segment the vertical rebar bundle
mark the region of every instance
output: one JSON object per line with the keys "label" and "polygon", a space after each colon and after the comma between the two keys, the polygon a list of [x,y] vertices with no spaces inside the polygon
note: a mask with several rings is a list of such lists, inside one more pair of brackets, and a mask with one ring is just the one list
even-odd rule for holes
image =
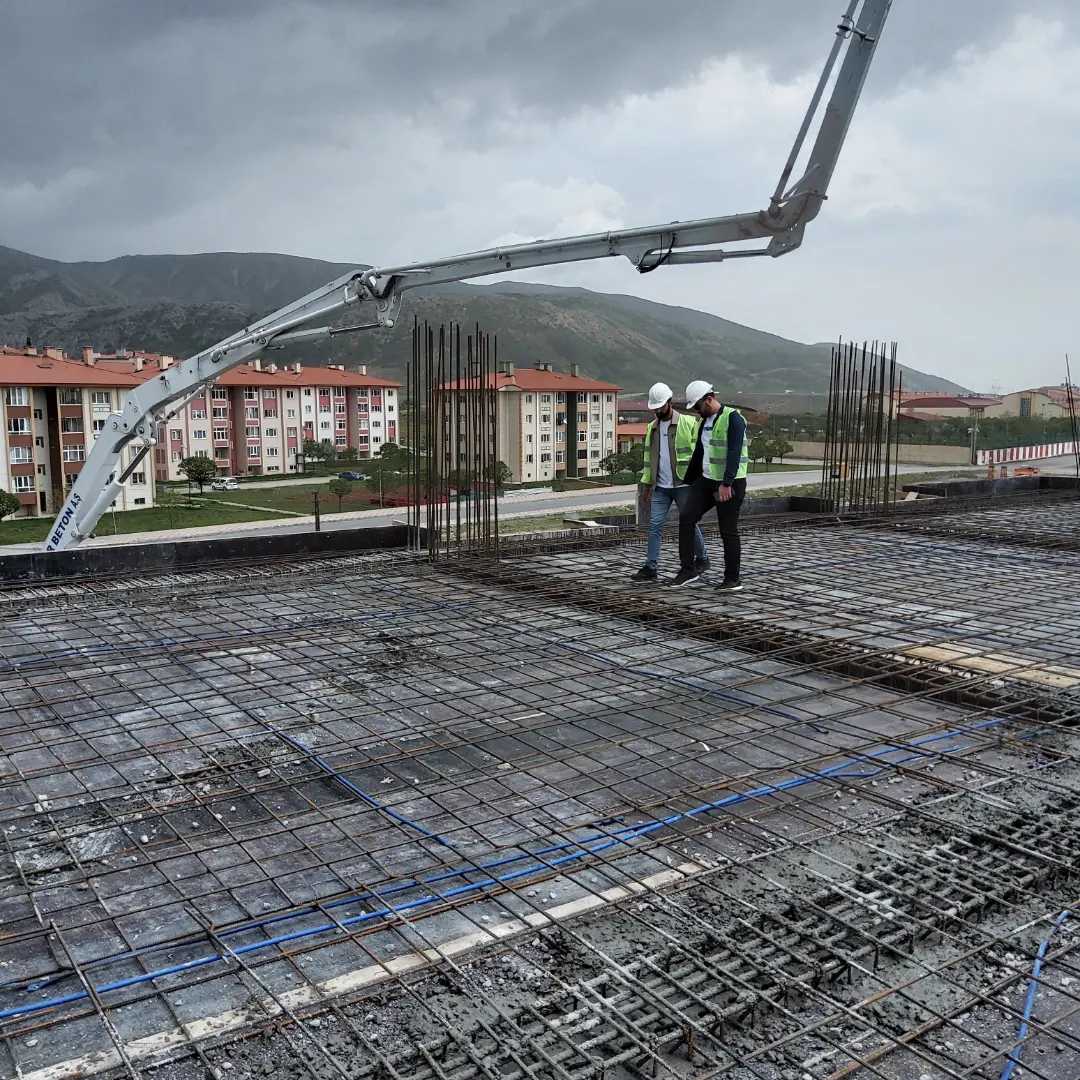
{"label": "vertical rebar bundle", "polygon": [[1067,399],[1070,421],[1070,433],[1072,441],[1076,476],[1080,479],[1080,424],[1078,424],[1076,397],[1071,376],[1071,367],[1069,355],[1066,354],[1066,377]]}
{"label": "vertical rebar bundle", "polygon": [[887,350],[884,343],[844,343],[833,346],[820,496],[832,510],[878,511],[892,508],[896,501],[899,427],[898,413],[903,376],[897,361],[897,343],[892,341]]}
{"label": "vertical rebar bundle", "polygon": [[457,553],[480,550],[498,555],[498,486],[501,481],[497,448],[498,425],[496,381],[497,341],[477,325],[463,337],[460,323],[432,325],[414,320],[411,363],[406,374],[407,414],[411,449],[408,484],[408,522],[415,550],[426,550],[432,560]]}

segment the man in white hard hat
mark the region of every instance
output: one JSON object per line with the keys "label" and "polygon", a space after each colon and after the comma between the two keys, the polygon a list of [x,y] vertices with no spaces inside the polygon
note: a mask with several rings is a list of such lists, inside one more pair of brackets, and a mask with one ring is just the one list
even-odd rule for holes
{"label": "man in white hard hat", "polygon": [[741,542],[738,530],[738,516],[745,494],[748,463],[748,438],[745,420],[738,410],[719,401],[711,384],[703,380],[694,380],[686,387],[686,407],[701,418],[696,445],[684,477],[690,491],[680,511],[680,571],[671,583],[672,587],[683,587],[700,579],[700,571],[695,567],[694,536],[700,519],[715,506],[724,552],[724,579],[718,590],[725,592],[741,591]]}
{"label": "man in white hard hat", "polygon": [[[632,577],[632,581],[642,583],[655,582],[663,528],[674,501],[681,512],[690,490],[682,480],[697,442],[697,430],[701,422],[696,416],[677,413],[672,406],[673,393],[667,384],[658,382],[649,389],[648,404],[655,417],[646,428],[640,483],[645,486],[645,497],[650,509],[649,535],[646,562]],[[700,574],[710,567],[701,530],[695,527],[692,537],[694,565]]]}

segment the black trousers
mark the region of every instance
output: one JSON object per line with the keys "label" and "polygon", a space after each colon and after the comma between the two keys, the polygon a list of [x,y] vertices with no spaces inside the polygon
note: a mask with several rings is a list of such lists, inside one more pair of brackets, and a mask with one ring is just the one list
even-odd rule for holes
{"label": "black trousers", "polygon": [[746,479],[736,479],[732,486],[732,499],[723,503],[716,502],[715,494],[719,484],[702,476],[691,485],[689,496],[680,511],[679,532],[679,549],[681,566],[685,569],[692,568],[694,561],[694,528],[711,508],[715,508],[723,546],[725,565],[724,580],[736,580],[740,577],[741,557],[741,541],[738,529],[738,517],[746,492]]}

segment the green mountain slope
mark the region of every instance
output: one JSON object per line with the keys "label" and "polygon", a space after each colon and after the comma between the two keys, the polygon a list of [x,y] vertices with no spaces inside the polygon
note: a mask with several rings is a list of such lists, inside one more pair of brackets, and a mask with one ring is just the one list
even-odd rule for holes
{"label": "green mountain slope", "polygon": [[[500,358],[525,366],[547,361],[562,369],[576,362],[584,371],[636,392],[661,378],[676,387],[695,377],[707,377],[729,394],[823,391],[828,381],[829,345],[803,344],[692,309],[660,304],[629,296],[520,283],[449,285],[409,293],[396,328],[336,339],[330,345],[283,352],[280,359],[370,365],[374,370],[400,378],[410,352],[409,335],[412,320],[476,322],[497,335]],[[126,256],[104,262],[61,263],[0,246],[0,342],[18,344],[26,339],[75,351],[87,343],[102,351],[138,347],[185,356],[212,343],[258,316],[275,309],[355,267],[279,254],[247,253]],[[905,369],[905,387],[953,392],[963,389],[945,378]]]}

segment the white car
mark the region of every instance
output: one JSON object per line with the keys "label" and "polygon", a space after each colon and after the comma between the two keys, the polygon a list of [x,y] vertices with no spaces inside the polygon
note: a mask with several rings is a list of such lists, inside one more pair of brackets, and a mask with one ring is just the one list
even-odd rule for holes
{"label": "white car", "polygon": [[210,486],[212,491],[227,491],[238,490],[240,486],[239,482],[234,477],[225,477],[212,482]]}

